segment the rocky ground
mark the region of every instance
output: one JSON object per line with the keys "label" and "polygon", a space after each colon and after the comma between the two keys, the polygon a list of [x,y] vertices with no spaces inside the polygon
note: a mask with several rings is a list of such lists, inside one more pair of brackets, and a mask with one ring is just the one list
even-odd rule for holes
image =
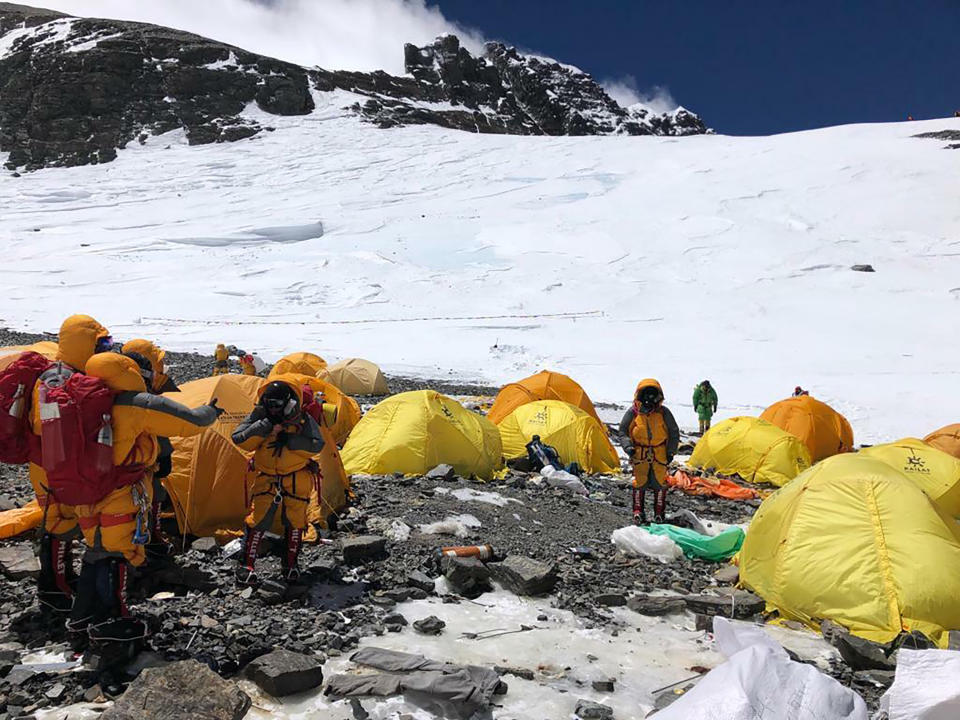
{"label": "rocky ground", "polygon": [[[31,537],[0,542],[0,558],[22,559],[21,570],[0,578],[0,720],[18,717],[40,707],[118,697],[142,668],[192,658],[230,679],[253,660],[278,647],[320,658],[334,656],[354,648],[362,637],[402,630],[402,620],[392,615],[395,604],[435,593],[435,578],[446,576],[436,587],[451,592],[446,602],[467,602],[487,589],[492,578],[518,593],[552,591],[556,607],[571,610],[589,626],[617,627],[611,608],[622,606],[651,615],[685,608],[700,614],[729,613],[729,593],[737,575],[720,564],[683,558],[665,565],[650,558],[627,558],[610,543],[611,532],[630,523],[630,487],[626,476],[585,477],[589,497],[546,486],[537,475],[511,471],[502,479],[482,484],[441,471],[422,477],[355,477],[355,499],[332,532],[323,531],[321,543],[305,547],[301,563],[306,572],[298,585],[286,586],[269,580],[280,568],[268,542],[260,565],[266,581],[257,591],[234,585],[235,558],[211,539],[180,538],[183,551],[176,559],[156,560],[133,581],[132,599],[136,612],[150,619],[152,630],[149,648],[130,669],[100,675],[84,670],[64,674],[57,666],[37,673],[20,666],[26,652],[64,650],[61,624],[44,617],[35,604]],[[702,519],[734,524],[748,520],[758,504],[671,493],[669,511],[690,510]],[[23,469],[0,466],[0,503],[7,507],[21,505],[32,496]],[[857,674],[841,663],[832,670],[841,681],[853,684],[874,703],[890,673]],[[201,355],[170,353],[170,368],[177,382],[207,375],[212,359]],[[503,563],[439,559],[440,546],[490,544]],[[492,389],[391,377],[395,391],[431,386],[456,395],[488,394]],[[420,527],[459,516],[461,535],[426,533]],[[738,616],[756,616],[763,604],[745,593],[737,599]],[[39,337],[0,330],[0,346],[34,341]],[[672,595],[670,600],[651,600],[646,593]]]}

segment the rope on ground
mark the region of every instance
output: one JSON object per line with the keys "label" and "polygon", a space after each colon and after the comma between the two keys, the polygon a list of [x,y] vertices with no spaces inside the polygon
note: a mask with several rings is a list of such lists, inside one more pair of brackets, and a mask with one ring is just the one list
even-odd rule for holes
{"label": "rope on ground", "polygon": [[599,310],[588,311],[538,314],[515,314],[460,316],[441,316],[406,318],[377,318],[350,320],[314,320],[292,321],[262,320],[241,320],[223,319],[219,320],[148,317],[139,318],[141,323],[154,323],[180,325],[233,325],[238,326],[247,325],[292,326],[319,325],[345,325],[447,321],[494,320],[517,319],[572,319],[588,317],[603,317],[605,313]]}

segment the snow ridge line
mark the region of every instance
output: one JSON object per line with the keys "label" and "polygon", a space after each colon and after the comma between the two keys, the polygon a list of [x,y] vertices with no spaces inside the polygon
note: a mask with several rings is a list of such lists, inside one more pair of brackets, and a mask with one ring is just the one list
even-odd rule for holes
{"label": "snow ridge line", "polygon": [[605,313],[599,310],[588,311],[539,314],[514,314],[463,316],[443,316],[408,318],[380,318],[349,320],[314,320],[292,321],[252,320],[228,320],[183,319],[148,317],[139,318],[141,323],[148,322],[178,325],[267,325],[272,326],[295,325],[344,325],[386,323],[404,323],[409,322],[520,319],[574,319],[584,317],[603,317]]}

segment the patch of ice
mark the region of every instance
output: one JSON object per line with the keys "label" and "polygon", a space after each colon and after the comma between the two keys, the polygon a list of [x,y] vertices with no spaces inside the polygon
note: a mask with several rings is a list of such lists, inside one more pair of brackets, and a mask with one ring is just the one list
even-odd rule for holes
{"label": "patch of ice", "polygon": [[461,501],[468,502],[477,502],[489,504],[501,507],[505,507],[510,503],[525,504],[521,501],[513,498],[508,498],[498,493],[489,491],[480,491],[469,488],[460,488],[452,489],[439,486],[433,489],[435,493],[443,495],[450,495]]}
{"label": "patch of ice", "polygon": [[408,540],[411,532],[411,527],[398,518],[390,518],[374,517],[368,519],[367,524],[372,531],[382,535],[391,540],[401,542]]}

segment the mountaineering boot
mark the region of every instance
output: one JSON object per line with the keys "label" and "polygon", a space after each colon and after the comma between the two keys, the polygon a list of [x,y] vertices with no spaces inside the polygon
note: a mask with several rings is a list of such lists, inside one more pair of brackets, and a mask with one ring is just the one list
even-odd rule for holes
{"label": "mountaineering boot", "polygon": [[282,563],[284,581],[291,583],[295,582],[299,579],[300,575],[298,564],[298,560],[302,545],[303,530],[295,528],[287,528],[285,535],[285,552]]}
{"label": "mountaineering boot", "polygon": [[666,504],[667,488],[658,489],[655,494],[654,517],[655,523],[662,524],[665,518]]}
{"label": "mountaineering boot", "polygon": [[72,540],[58,538],[48,533],[44,533],[41,539],[39,552],[40,572],[38,579],[38,599],[43,607],[57,613],[66,613],[70,611],[73,601],[74,589],[76,581],[70,582],[74,573],[72,567]]}
{"label": "mountaineering boot", "polygon": [[148,557],[160,558],[169,556],[174,554],[174,545],[163,531],[162,526],[161,513],[161,501],[155,494],[151,507],[150,515],[151,519],[150,541],[144,546]]}
{"label": "mountaineering boot", "polygon": [[68,639],[74,651],[79,652],[87,646],[88,637],[87,632],[90,624],[103,619],[102,614],[104,610],[98,594],[97,580],[100,569],[97,563],[83,561],[72,608],[66,623]]}
{"label": "mountaineering boot", "polygon": [[147,633],[147,627],[144,621],[131,616],[106,619],[89,627],[88,632],[89,645],[84,660],[86,664],[98,671],[102,671],[131,662],[142,649]]}
{"label": "mountaineering boot", "polygon": [[633,524],[639,526],[648,524],[647,518],[645,512],[645,488],[633,488]]}
{"label": "mountaineering boot", "polygon": [[243,551],[239,560],[239,566],[236,571],[236,579],[239,584],[243,585],[254,586],[258,584],[258,580],[255,569],[260,544],[262,539],[265,534],[263,530],[259,530],[247,527],[244,539]]}

